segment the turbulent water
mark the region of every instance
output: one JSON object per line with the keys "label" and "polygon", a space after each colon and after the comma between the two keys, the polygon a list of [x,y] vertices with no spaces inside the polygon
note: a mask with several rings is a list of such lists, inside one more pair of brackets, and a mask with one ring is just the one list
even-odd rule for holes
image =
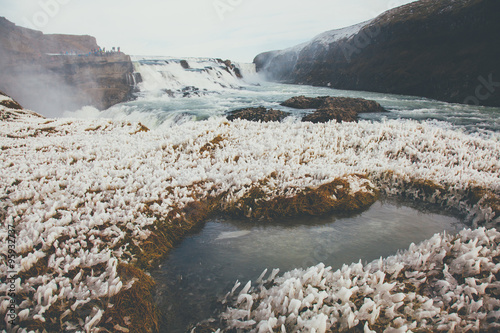
{"label": "turbulent water", "polygon": [[[452,126],[468,132],[500,131],[500,108],[482,107],[447,103],[418,97],[384,94],[367,92],[339,90],[328,88],[285,84],[266,82],[256,74],[252,64],[235,64],[243,75],[242,79],[237,78],[233,70],[227,70],[225,65],[215,59],[188,58],[184,59],[151,57],[133,57],[137,79],[141,78],[142,82],[138,79],[135,84],[136,100],[114,106],[107,110],[100,112],[95,109],[88,107],[74,113],[66,113],[67,116],[112,118],[140,121],[150,128],[167,127],[187,121],[206,119],[210,117],[224,116],[227,112],[238,108],[263,106],[287,111],[299,117],[310,110],[296,110],[278,105],[290,97],[302,95],[311,96],[333,96],[360,97],[377,101],[391,112],[383,114],[364,114],[361,118],[377,121],[388,119],[407,118],[421,120],[434,120],[443,122],[441,126]],[[182,65],[180,60],[185,60],[189,66],[186,70]]]}
{"label": "turbulent water", "polygon": [[[237,278],[243,281],[255,279],[264,268],[278,268],[285,270],[317,264],[321,260],[337,269],[342,264],[362,259],[369,260],[393,254],[399,249],[407,248],[411,242],[419,242],[442,230],[454,231],[457,227],[457,220],[404,207],[378,203],[363,215],[347,218],[328,217],[321,219],[297,220],[293,223],[268,225],[219,219],[208,222],[202,232],[185,240],[180,247],[174,250],[164,264],[154,275],[158,283],[157,300],[165,316],[162,331],[183,332],[189,325],[213,315],[218,297],[228,291]],[[153,129],[169,130],[176,124],[223,116],[229,111],[240,108],[262,106],[291,112],[297,118],[312,110],[296,110],[278,105],[289,98],[297,95],[359,97],[377,101],[390,112],[382,114],[363,114],[361,119],[378,122],[387,119],[411,119],[431,122],[438,127],[448,127],[463,132],[496,137],[500,128],[500,108],[492,108],[453,104],[416,97],[404,96],[265,82],[256,74],[251,64],[235,64],[244,77],[238,78],[234,69],[215,59],[189,59],[134,57],[136,100],[120,104],[101,112],[89,106],[66,116],[123,119],[140,122]]]}

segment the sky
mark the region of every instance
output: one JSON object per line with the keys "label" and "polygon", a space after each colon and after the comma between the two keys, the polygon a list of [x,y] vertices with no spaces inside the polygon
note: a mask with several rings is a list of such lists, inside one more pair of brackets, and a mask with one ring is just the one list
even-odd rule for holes
{"label": "sky", "polygon": [[241,62],[251,62],[256,55],[262,52],[290,47],[304,42],[325,31],[345,27],[371,19],[389,9],[411,2],[415,0],[238,0],[143,0],[139,1],[119,0],[0,0],[0,15],[20,26],[40,30],[45,33],[53,33],[91,35],[97,38],[98,46],[109,48],[119,46],[123,52],[133,55],[149,55],[183,57],[212,57],[228,59]]}

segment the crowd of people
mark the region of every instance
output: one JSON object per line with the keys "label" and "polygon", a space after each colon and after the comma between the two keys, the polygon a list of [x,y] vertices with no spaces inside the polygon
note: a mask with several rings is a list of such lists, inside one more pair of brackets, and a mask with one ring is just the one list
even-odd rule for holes
{"label": "crowd of people", "polygon": [[60,55],[64,55],[69,56],[73,55],[80,56],[104,56],[119,53],[121,53],[120,47],[112,47],[111,50],[106,50],[106,48],[104,48],[98,47],[100,48],[90,50],[88,53],[81,53],[77,51],[71,50],[73,51],[62,51],[58,54]]}
{"label": "crowd of people", "polygon": [[100,48],[100,47],[97,49],[92,49],[89,53],[88,55],[101,56],[117,53],[121,53],[120,47],[115,48],[113,46],[111,50],[106,50],[106,48]]}

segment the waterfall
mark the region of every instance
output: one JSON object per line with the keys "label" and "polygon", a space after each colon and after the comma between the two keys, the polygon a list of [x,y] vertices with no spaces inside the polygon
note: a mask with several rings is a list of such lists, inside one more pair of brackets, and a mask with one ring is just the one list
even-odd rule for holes
{"label": "waterfall", "polygon": [[[228,60],[224,61],[220,59],[206,58],[183,58],[183,59],[167,57],[133,57],[135,72],[133,76],[133,83],[141,96],[146,97],[154,96],[155,97],[165,96],[172,97],[189,97],[200,96],[208,94],[219,93],[226,89],[240,89],[248,84],[252,84],[251,75],[256,71],[252,68],[252,64],[233,64]],[[244,78],[247,74],[250,79],[248,83]]]}

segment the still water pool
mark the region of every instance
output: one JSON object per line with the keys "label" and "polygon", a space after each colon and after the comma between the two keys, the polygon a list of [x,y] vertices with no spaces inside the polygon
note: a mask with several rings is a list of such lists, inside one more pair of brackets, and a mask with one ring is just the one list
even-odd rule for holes
{"label": "still water pool", "polygon": [[305,268],[322,262],[336,269],[347,263],[362,261],[367,262],[394,254],[399,250],[404,250],[413,242],[417,243],[426,239],[439,232],[455,233],[465,227],[458,218],[440,214],[434,209],[420,209],[399,203],[379,201],[366,211],[358,215],[340,216],[305,217],[276,222],[237,220],[221,217],[208,221],[200,231],[187,237],[178,247],[172,250],[160,268],[151,273],[157,283],[156,302],[162,313],[161,332],[186,332],[190,326],[202,320],[213,317],[218,308],[218,301],[229,291],[238,279],[244,284],[250,280],[255,281],[264,269],[279,268],[281,272],[297,268]]}

